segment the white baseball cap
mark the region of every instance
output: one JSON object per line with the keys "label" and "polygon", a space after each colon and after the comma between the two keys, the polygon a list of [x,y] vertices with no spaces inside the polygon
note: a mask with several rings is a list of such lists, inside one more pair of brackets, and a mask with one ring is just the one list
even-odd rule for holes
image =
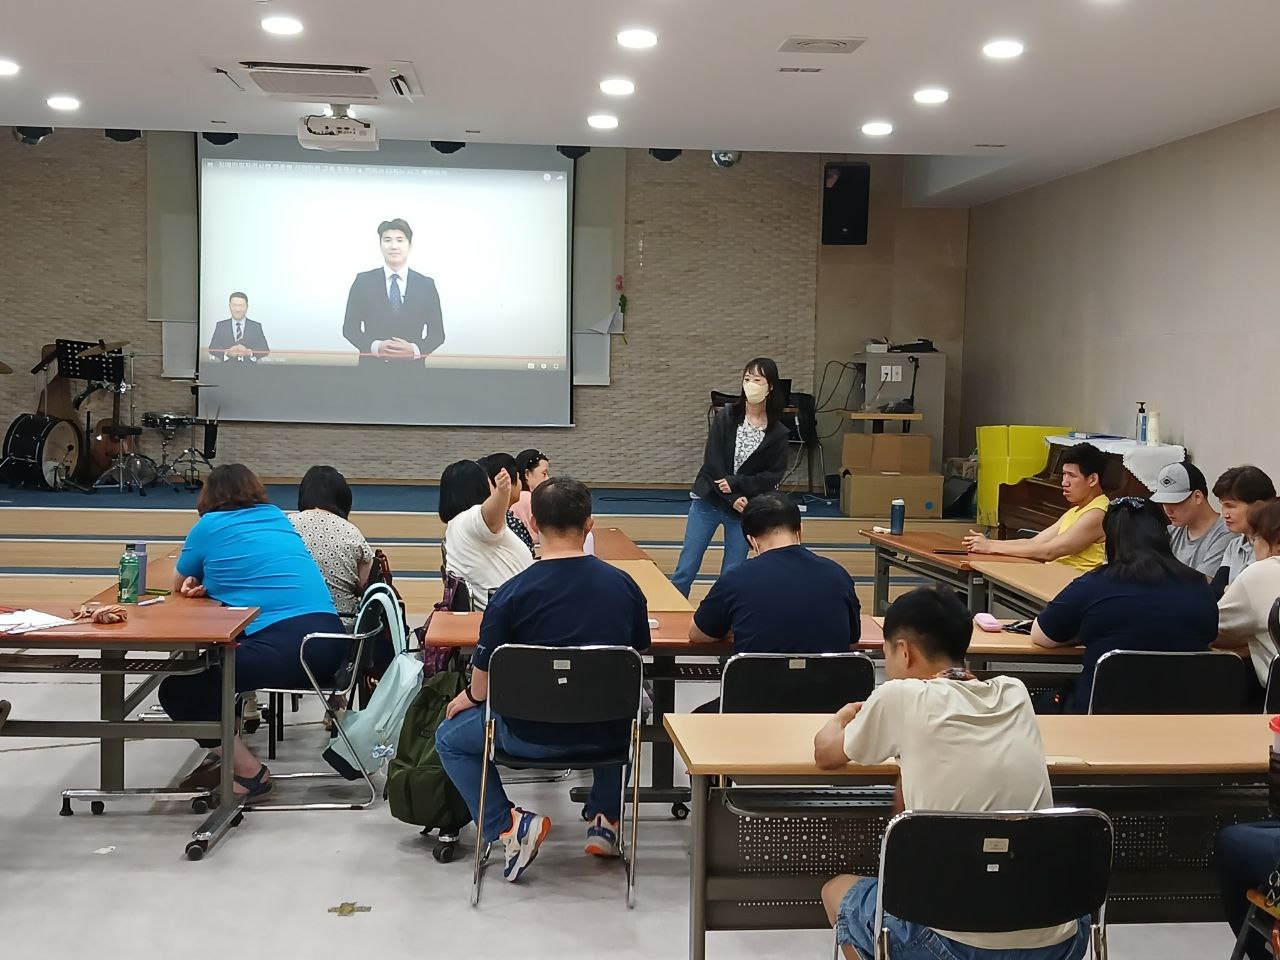
{"label": "white baseball cap", "polygon": [[1194,464],[1187,462],[1178,462],[1166,466],[1160,471],[1150,501],[1162,504],[1177,504],[1186,500],[1197,490],[1207,495],[1207,486],[1205,476]]}

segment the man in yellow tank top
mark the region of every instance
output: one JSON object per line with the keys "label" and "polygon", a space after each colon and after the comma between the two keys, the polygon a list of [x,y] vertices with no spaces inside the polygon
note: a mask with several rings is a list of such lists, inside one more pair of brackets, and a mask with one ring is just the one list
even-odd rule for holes
{"label": "man in yellow tank top", "polygon": [[1101,492],[1101,475],[1105,465],[1105,457],[1094,445],[1084,442],[1068,448],[1061,458],[1063,496],[1071,506],[1057,522],[1030,539],[1008,540],[991,540],[973,530],[964,540],[965,547],[972,553],[1019,557],[1066,564],[1082,572],[1090,571],[1105,563],[1103,521],[1110,500]]}

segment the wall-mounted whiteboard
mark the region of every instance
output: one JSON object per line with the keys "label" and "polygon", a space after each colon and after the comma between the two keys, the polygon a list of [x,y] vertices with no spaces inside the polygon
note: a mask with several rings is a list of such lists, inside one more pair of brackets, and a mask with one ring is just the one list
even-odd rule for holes
{"label": "wall-mounted whiteboard", "polygon": [[573,351],[572,364],[574,385],[610,385],[611,336],[591,331],[602,319],[610,315],[616,306],[617,295],[614,286],[613,250],[615,230],[605,227],[580,227],[573,231]]}

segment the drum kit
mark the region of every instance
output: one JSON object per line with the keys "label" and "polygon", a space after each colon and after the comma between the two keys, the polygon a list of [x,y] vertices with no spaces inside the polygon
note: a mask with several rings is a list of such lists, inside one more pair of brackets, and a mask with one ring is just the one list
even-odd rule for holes
{"label": "drum kit", "polygon": [[[36,412],[19,414],[5,434],[0,463],[0,478],[14,485],[50,490],[72,489],[91,494],[96,489],[112,487],[122,492],[133,489],[145,497],[147,488],[161,484],[193,490],[202,486],[201,468],[209,469],[216,453],[217,419],[204,419],[193,413],[144,412],[137,426],[135,362],[139,354],[122,352],[129,342],[59,340],[45,351],[31,373],[45,376]],[[94,422],[91,411],[85,410],[83,430],[78,420],[80,408],[87,398],[101,391],[111,394],[111,415]],[[160,435],[161,459],[159,463],[136,449],[144,428],[156,430]],[[190,429],[189,445],[170,461],[170,447],[181,430]],[[194,400],[199,390],[213,386],[194,378],[171,378],[189,386]],[[121,420],[121,398],[127,394],[130,399],[127,423]],[[72,380],[83,381],[83,386],[73,398],[69,387]],[[204,427],[203,443],[197,445],[196,427]],[[0,361],[0,375],[11,374],[13,369]],[[51,376],[50,368],[57,360],[57,374]]]}

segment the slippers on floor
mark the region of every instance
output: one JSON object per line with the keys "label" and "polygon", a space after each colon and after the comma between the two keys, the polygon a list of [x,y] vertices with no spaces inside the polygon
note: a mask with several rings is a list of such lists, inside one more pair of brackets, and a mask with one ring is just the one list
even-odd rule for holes
{"label": "slippers on floor", "polygon": [[235,776],[235,783],[246,790],[246,794],[237,793],[236,797],[251,801],[265,797],[273,791],[273,782],[267,779],[269,772],[264,763],[252,777]]}
{"label": "slippers on floor", "polygon": [[210,751],[202,760],[200,764],[189,773],[179,782],[178,789],[184,791],[212,790],[220,786],[221,774],[221,756]]}

